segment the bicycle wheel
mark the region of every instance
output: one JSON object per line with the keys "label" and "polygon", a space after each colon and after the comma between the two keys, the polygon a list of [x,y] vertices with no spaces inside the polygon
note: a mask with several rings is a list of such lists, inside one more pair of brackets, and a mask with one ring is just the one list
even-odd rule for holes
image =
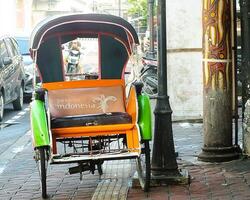
{"label": "bicycle wheel", "polygon": [[46,156],[47,150],[44,148],[39,148],[40,160],[39,167],[40,173],[41,189],[42,196],[43,198],[47,198],[47,187],[46,183],[47,169],[47,160]]}
{"label": "bicycle wheel", "polygon": [[153,98],[157,96],[158,92],[158,88],[157,88],[158,83],[157,74],[150,73],[146,73],[142,75],[141,80],[143,84],[143,86],[142,91],[151,98]]}
{"label": "bicycle wheel", "polygon": [[141,186],[144,191],[144,192],[148,192],[150,187],[151,167],[150,169],[150,149],[149,142],[148,140],[144,140],[142,144],[142,151],[140,156],[136,159],[137,167],[138,178]]}

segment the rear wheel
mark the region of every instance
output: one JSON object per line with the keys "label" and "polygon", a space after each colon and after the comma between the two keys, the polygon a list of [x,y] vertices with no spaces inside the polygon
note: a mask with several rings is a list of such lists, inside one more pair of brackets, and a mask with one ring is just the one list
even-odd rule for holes
{"label": "rear wheel", "polygon": [[150,149],[149,142],[148,140],[144,140],[142,144],[142,150],[141,155],[137,158],[136,162],[137,164],[137,168],[138,178],[141,186],[144,191],[144,192],[148,192],[150,187],[151,167],[150,169]]}
{"label": "rear wheel", "polygon": [[0,121],[4,120],[3,119],[4,109],[4,99],[2,94],[0,91]]}
{"label": "rear wheel", "polygon": [[39,165],[39,170],[40,174],[41,188],[42,197],[45,198],[47,198],[47,186],[46,182],[47,172],[48,159],[47,158],[47,152],[46,148],[42,147],[43,148],[39,148],[39,158],[40,156]]}
{"label": "rear wheel", "polygon": [[22,110],[23,104],[23,90],[22,85],[20,88],[18,97],[13,103],[14,110]]}

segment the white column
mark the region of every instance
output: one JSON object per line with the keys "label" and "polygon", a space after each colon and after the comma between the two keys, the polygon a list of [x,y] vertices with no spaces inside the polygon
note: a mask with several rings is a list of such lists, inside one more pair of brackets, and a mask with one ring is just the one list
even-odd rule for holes
{"label": "white column", "polygon": [[190,0],[186,1],[182,0],[167,0],[166,4],[167,18],[167,26],[168,42],[167,40],[168,55],[167,59],[168,65],[168,89],[171,107],[173,111],[173,119],[178,118],[201,118],[203,109],[202,104],[202,47],[202,1],[194,0]]}

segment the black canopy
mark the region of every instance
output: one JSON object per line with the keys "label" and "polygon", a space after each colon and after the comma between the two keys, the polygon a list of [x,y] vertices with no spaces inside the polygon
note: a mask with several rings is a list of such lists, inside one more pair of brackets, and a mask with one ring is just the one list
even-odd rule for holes
{"label": "black canopy", "polygon": [[99,33],[97,32],[115,35],[120,38],[127,42],[129,36],[134,44],[139,44],[138,36],[135,30],[132,25],[122,18],[117,16],[102,14],[71,14],[69,15],[57,16],[48,18],[39,23],[33,31],[31,36],[30,43],[30,47],[33,51],[38,49],[43,38],[53,34],[65,32],[70,32],[74,29],[74,32],[78,32],[85,31]]}
{"label": "black canopy", "polygon": [[63,69],[63,66],[61,50],[61,44],[81,36],[98,38],[99,40],[99,69],[99,77],[102,79],[118,79],[123,78],[125,68],[128,60],[133,50],[132,48],[133,44],[139,44],[138,36],[131,24],[119,17],[110,15],[98,14],[72,14],[62,16],[52,17],[45,20],[38,24],[32,33],[30,41],[30,47],[40,73],[41,79],[44,82],[64,81],[65,73]]}

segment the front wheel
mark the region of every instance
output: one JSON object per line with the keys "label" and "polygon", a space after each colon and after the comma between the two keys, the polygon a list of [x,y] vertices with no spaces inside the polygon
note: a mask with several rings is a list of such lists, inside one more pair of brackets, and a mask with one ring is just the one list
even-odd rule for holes
{"label": "front wheel", "polygon": [[150,165],[150,147],[149,142],[148,140],[144,140],[142,144],[142,150],[141,154],[137,159],[136,161],[137,167],[138,178],[141,186],[144,191],[144,192],[148,192],[150,187],[151,170]]}
{"label": "front wheel", "polygon": [[46,158],[48,157],[46,148],[39,148],[39,155],[40,159],[39,166],[38,165],[40,174],[41,188],[42,198],[47,198],[47,186],[46,182],[47,172],[48,159]]}

